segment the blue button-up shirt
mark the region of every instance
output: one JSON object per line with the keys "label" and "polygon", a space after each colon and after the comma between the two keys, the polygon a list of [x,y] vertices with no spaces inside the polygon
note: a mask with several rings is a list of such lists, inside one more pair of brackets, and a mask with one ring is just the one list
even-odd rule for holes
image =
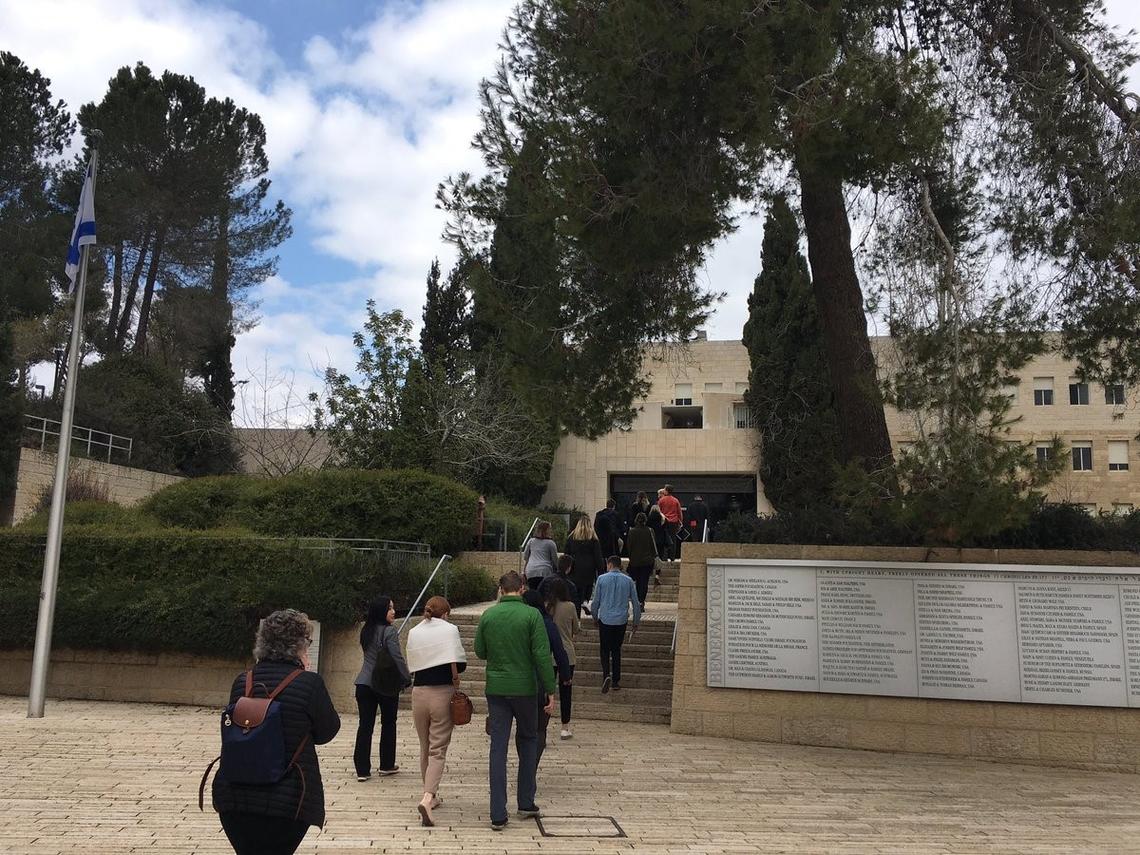
{"label": "blue button-up shirt", "polygon": [[641,614],[641,609],[633,579],[620,570],[610,570],[597,578],[590,608],[592,615],[602,623],[613,626],[625,625],[628,620],[628,612],[631,605],[633,612],[633,622],[635,627],[639,625]]}

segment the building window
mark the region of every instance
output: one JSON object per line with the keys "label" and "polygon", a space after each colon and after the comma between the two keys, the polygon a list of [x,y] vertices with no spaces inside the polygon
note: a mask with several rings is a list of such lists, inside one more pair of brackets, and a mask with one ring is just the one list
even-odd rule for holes
{"label": "building window", "polygon": [[1036,456],[1036,460],[1039,465],[1047,465],[1053,458],[1054,449],[1052,445],[1037,445],[1035,449]]}
{"label": "building window", "polygon": [[1072,457],[1072,465],[1073,471],[1092,471],[1092,442],[1084,441],[1086,442],[1074,442],[1071,449]]}
{"label": "building window", "polygon": [[692,383],[687,384],[675,384],[674,406],[692,406]]}
{"label": "building window", "polygon": [[704,385],[704,392],[708,393],[711,392],[721,392],[723,388],[723,384],[719,382],[706,382]]}
{"label": "building window", "polygon": [[741,429],[756,428],[756,420],[747,404],[741,403],[735,403],[733,407],[733,419],[735,428]]}
{"label": "building window", "polygon": [[1127,440],[1120,441],[1108,441],[1108,465],[1109,471],[1129,471],[1129,445]]}
{"label": "building window", "polygon": [[1105,403],[1109,405],[1125,405],[1125,392],[1123,384],[1110,384],[1104,386],[1105,396]]}
{"label": "building window", "polygon": [[1036,377],[1034,380],[1034,406],[1051,406],[1053,403],[1053,377]]}
{"label": "building window", "polygon": [[1090,516],[1096,516],[1098,512],[1098,506],[1094,503],[1083,503],[1078,506]]}
{"label": "building window", "polygon": [[1134,509],[1133,503],[1120,503],[1114,502],[1112,505],[1114,515],[1126,515],[1132,512]]}
{"label": "building window", "polygon": [[1070,405],[1089,405],[1089,388],[1087,383],[1074,380],[1069,385],[1069,391]]}

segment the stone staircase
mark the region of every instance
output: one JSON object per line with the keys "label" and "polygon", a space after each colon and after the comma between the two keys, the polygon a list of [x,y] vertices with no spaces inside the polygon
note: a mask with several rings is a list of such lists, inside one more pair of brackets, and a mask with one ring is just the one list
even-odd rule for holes
{"label": "stone staircase", "polygon": [[[638,632],[622,646],[622,690],[603,695],[600,690],[602,680],[598,634],[592,620],[583,616],[582,630],[575,642],[577,662],[574,679],[572,716],[574,720],[602,720],[668,724],[671,716],[673,673],[673,656],[671,649],[675,622],[679,564],[675,563],[662,569],[660,586],[650,585],[646,610]],[[485,714],[485,663],[474,655],[474,636],[481,614],[492,602],[456,608],[450,619],[459,628],[468,659],[468,666],[462,677],[462,689],[471,697],[477,716]],[[410,692],[402,697],[402,706],[410,706]]]}

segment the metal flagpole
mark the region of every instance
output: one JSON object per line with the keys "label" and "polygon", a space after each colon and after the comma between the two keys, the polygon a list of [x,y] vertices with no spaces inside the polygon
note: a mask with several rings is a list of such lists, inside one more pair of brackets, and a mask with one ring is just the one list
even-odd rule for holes
{"label": "metal flagpole", "polygon": [[[78,280],[74,298],[74,310],[59,442],[54,477],[31,678],[28,718],[43,718],[56,598],[67,480],[78,375],[79,356],[82,342],[82,327],[86,280],[90,243],[84,243],[80,249]],[[98,134],[93,132],[90,191],[93,195],[98,162]]]}

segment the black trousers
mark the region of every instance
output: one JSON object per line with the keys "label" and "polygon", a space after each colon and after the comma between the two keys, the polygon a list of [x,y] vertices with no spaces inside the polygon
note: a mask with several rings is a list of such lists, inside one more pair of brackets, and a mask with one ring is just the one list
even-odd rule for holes
{"label": "black trousers", "polygon": [[381,717],[381,731],[379,749],[379,770],[390,770],[396,766],[396,725],[398,710],[399,696],[390,697],[378,695],[368,686],[356,685],[355,693],[359,714],[359,722],[353,758],[357,776],[367,776],[371,774],[371,746],[378,709]]}
{"label": "black trousers", "polygon": [[641,567],[630,567],[629,572],[634,581],[638,599],[643,609],[647,596],[649,581],[654,569],[652,565]]}
{"label": "black trousers", "polygon": [[598,623],[599,643],[601,655],[601,665],[603,676],[611,676],[613,684],[620,684],[621,672],[621,649],[625,639],[626,624],[616,626]]}
{"label": "black trousers", "polygon": [[292,855],[300,845],[308,830],[308,824],[302,821],[273,816],[233,812],[222,812],[220,816],[222,827],[236,855]]}
{"label": "black trousers", "polygon": [[[560,680],[559,685],[560,715],[562,724],[565,725],[569,723],[571,719],[571,713],[572,693],[573,685],[564,684]],[[575,666],[570,666],[570,676],[573,677]]]}

